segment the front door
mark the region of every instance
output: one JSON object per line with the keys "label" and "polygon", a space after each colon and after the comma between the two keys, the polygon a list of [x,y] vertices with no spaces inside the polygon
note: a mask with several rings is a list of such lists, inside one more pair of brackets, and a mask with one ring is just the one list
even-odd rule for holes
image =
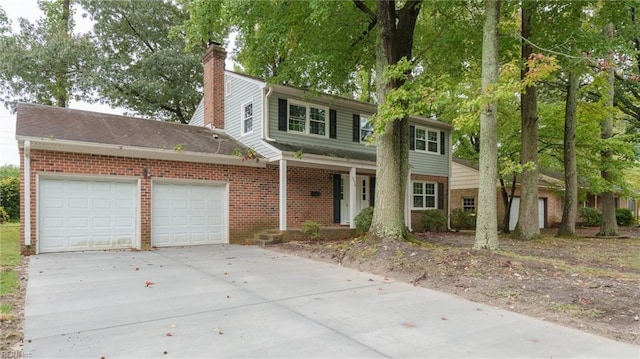
{"label": "front door", "polygon": [[[340,181],[340,223],[346,225],[350,224],[350,208],[352,204],[350,202],[350,197],[349,174],[342,174]],[[356,176],[356,201],[354,205],[355,207],[355,215],[359,214],[363,209],[369,207],[370,199],[369,200],[370,192],[369,186],[370,184],[370,178],[367,176]]]}

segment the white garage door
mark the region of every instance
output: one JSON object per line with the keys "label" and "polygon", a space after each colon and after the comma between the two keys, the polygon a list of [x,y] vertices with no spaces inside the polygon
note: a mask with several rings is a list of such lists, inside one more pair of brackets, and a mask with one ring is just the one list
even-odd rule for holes
{"label": "white garage door", "polygon": [[[512,203],[510,214],[510,218],[509,225],[510,230],[514,230],[518,220],[519,213],[520,197],[514,197]],[[544,214],[545,212],[545,203],[544,199],[539,199],[538,204],[539,228],[544,228],[545,218]]]}
{"label": "white garage door", "polygon": [[170,183],[154,182],[152,190],[152,245],[159,247],[189,245],[227,243],[226,227],[226,187],[198,184]]}
{"label": "white garage door", "polygon": [[39,252],[52,252],[128,248],[134,247],[136,243],[137,186],[135,182],[127,182],[99,180],[40,178],[38,204]]}

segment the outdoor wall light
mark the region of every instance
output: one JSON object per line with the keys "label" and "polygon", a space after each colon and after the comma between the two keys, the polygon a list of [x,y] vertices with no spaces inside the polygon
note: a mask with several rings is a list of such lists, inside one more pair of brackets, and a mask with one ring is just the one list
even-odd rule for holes
{"label": "outdoor wall light", "polygon": [[142,172],[143,176],[145,179],[148,178],[149,172],[148,174],[148,169],[145,167],[143,167]]}

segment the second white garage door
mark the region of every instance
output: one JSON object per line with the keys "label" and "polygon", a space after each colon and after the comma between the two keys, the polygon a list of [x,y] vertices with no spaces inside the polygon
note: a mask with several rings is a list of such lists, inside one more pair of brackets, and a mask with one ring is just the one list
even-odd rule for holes
{"label": "second white garage door", "polygon": [[152,189],[152,245],[159,247],[189,245],[228,243],[227,232],[227,204],[226,186],[203,184],[154,182]]}

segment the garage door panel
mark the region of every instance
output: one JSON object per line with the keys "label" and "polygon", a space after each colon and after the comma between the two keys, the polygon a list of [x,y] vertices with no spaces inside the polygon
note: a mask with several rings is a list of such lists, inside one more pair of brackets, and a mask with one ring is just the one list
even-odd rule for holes
{"label": "garage door panel", "polygon": [[120,216],[115,218],[115,227],[118,228],[123,228],[127,229],[135,225],[134,220],[134,218],[130,217],[124,217]]}
{"label": "garage door panel", "polygon": [[70,229],[76,229],[78,228],[83,229],[87,229],[89,226],[89,221],[87,217],[70,217],[68,221],[68,225]]}
{"label": "garage door panel", "polygon": [[205,220],[206,220],[204,216],[200,216],[194,215],[195,216],[191,217],[191,222],[193,226],[203,226],[206,224]]}
{"label": "garage door panel", "polygon": [[100,180],[64,179],[53,179],[41,178],[39,182],[39,252],[70,251],[119,248],[129,248],[135,245],[136,232],[137,200],[137,187],[134,181],[124,182]]}
{"label": "garage door panel", "polygon": [[225,214],[224,210],[226,195],[225,187],[196,184],[162,183],[154,183],[152,197],[152,241],[154,246],[172,246],[202,244],[225,243]]}
{"label": "garage door panel", "polygon": [[76,250],[81,250],[87,248],[88,248],[89,242],[89,237],[85,235],[79,235],[75,236],[72,235],[68,236],[68,242],[67,244],[69,248]]}
{"label": "garage door panel", "polygon": [[115,208],[120,210],[131,209],[135,207],[135,203],[132,200],[128,199],[117,199],[115,202]]}

